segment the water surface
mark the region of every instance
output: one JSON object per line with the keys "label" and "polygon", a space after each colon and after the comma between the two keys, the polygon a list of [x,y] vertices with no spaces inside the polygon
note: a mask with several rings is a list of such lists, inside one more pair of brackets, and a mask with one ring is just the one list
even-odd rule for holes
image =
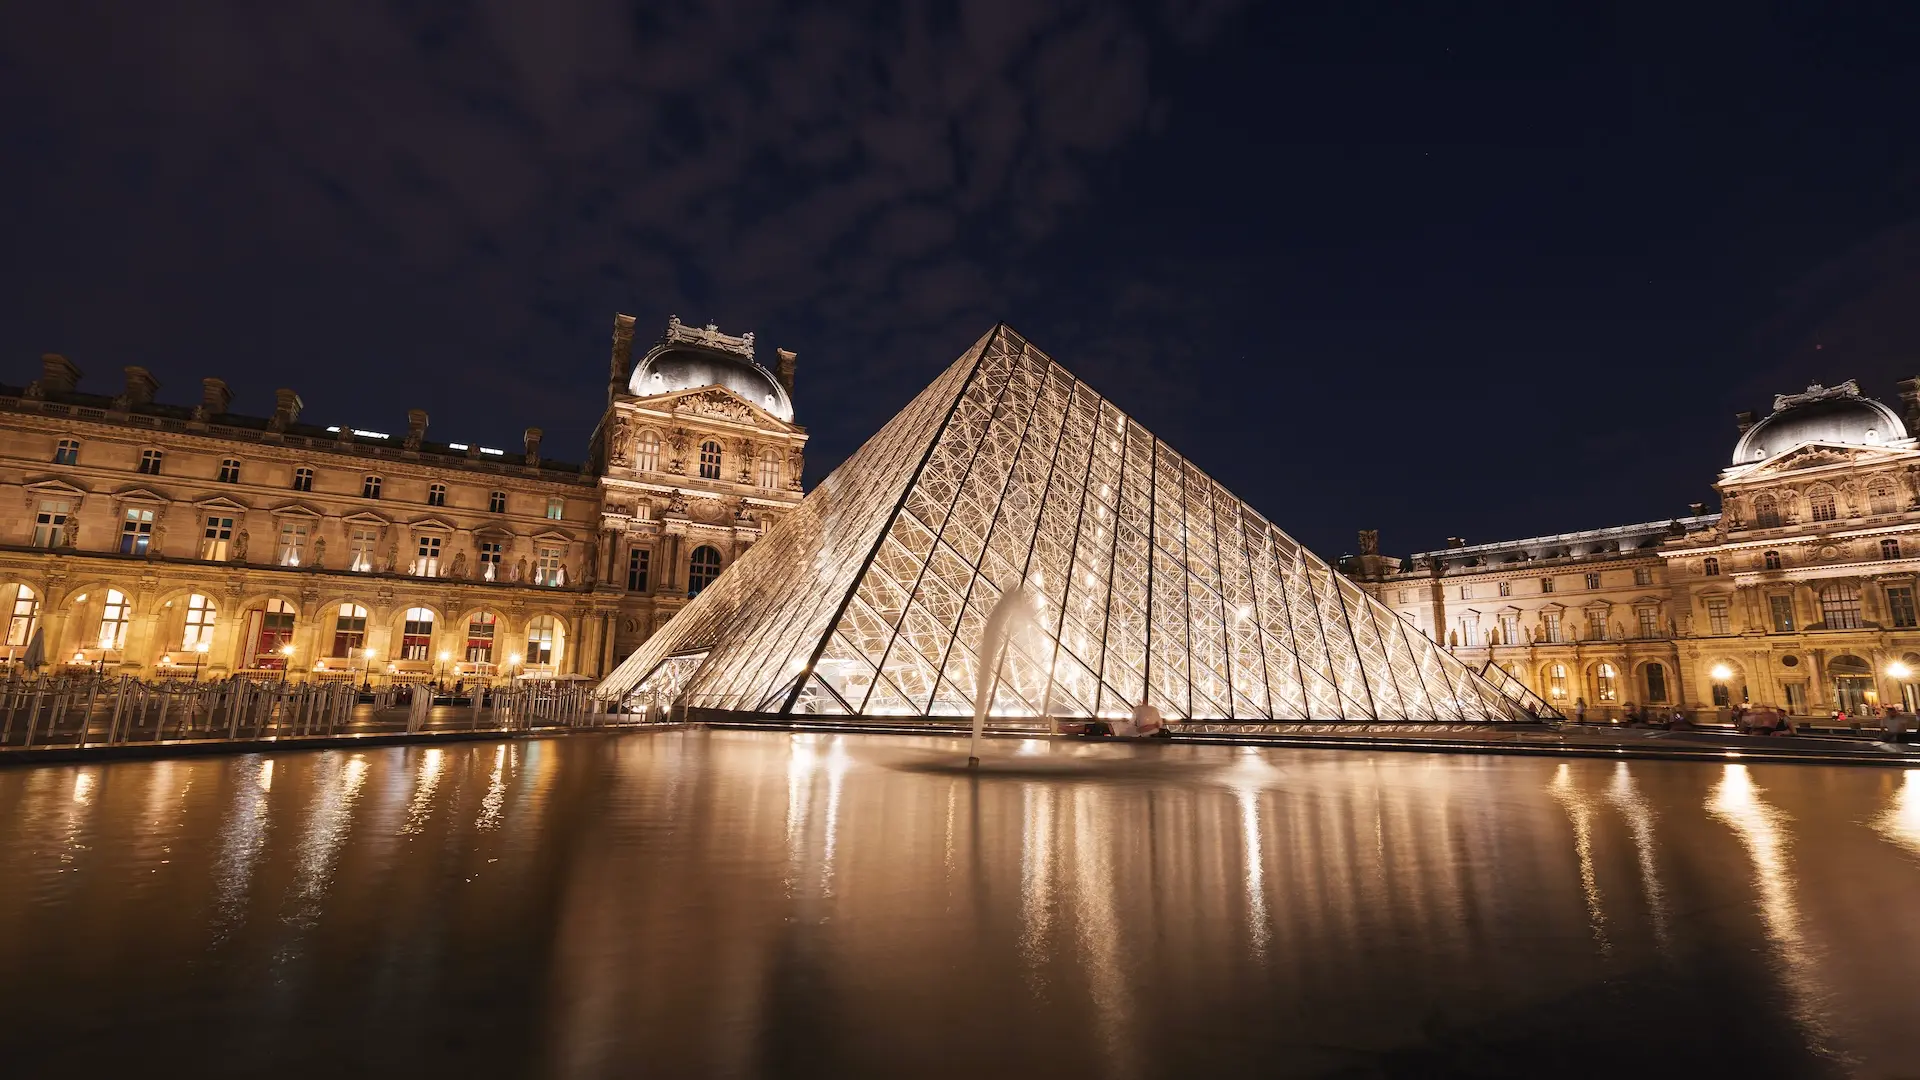
{"label": "water surface", "polygon": [[1920,771],[1196,747],[996,744],[982,776],[955,769],[965,743],[892,737],[687,732],[0,770],[0,999],[10,1075],[379,1076],[1613,1076],[1637,1069],[1759,1076],[1920,1075]]}

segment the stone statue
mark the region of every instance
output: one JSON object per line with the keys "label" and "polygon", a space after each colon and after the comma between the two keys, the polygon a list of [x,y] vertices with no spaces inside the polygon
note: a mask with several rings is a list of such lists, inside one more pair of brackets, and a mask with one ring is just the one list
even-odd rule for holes
{"label": "stone statue", "polygon": [[71,549],[78,547],[78,522],[73,516],[69,516],[63,524],[61,547]]}
{"label": "stone statue", "polygon": [[617,465],[629,464],[633,438],[631,428],[627,419],[623,416],[616,418],[609,441],[610,459],[611,463]]}
{"label": "stone statue", "polygon": [[311,565],[313,569],[322,569],[324,565],[326,542],[324,537],[316,537],[313,547]]}
{"label": "stone statue", "polygon": [[243,528],[235,535],[230,552],[230,561],[236,563],[246,563],[249,541],[249,532]]}
{"label": "stone statue", "polygon": [[462,579],[466,578],[467,562],[466,553],[463,549],[455,554],[452,564],[451,576],[456,579]]}
{"label": "stone statue", "polygon": [[160,556],[164,549],[166,526],[162,523],[155,526],[147,553],[149,558]]}
{"label": "stone statue", "polygon": [[1379,554],[1378,530],[1360,530],[1358,536],[1359,552],[1362,556]]}
{"label": "stone statue", "polygon": [[688,502],[685,492],[676,489],[670,498],[667,508],[668,513],[683,514],[688,513]]}
{"label": "stone statue", "polygon": [[512,572],[512,581],[517,583],[526,580],[528,566],[528,562],[525,556],[521,556],[517,561]]}
{"label": "stone statue", "polygon": [[390,541],[385,555],[384,564],[382,568],[385,573],[394,573],[398,562],[398,549],[397,540]]}

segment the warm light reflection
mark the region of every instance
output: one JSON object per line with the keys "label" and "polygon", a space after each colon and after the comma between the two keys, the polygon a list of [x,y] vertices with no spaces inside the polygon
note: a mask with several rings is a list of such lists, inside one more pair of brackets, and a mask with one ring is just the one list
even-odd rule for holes
{"label": "warm light reflection", "polygon": [[401,831],[403,835],[414,835],[419,833],[432,812],[434,796],[439,783],[445,760],[445,751],[438,747],[426,749],[423,754],[414,792]]}
{"label": "warm light reflection", "polygon": [[508,746],[505,742],[497,746],[487,792],[483,798],[480,811],[475,824],[476,829],[483,830],[499,827],[504,799]]}
{"label": "warm light reflection", "polygon": [[84,805],[90,804],[97,782],[93,771],[83,769],[76,773],[72,795],[72,801]]}
{"label": "warm light reflection", "polygon": [[270,759],[244,758],[235,764],[242,781],[235,786],[232,800],[221,823],[220,850],[213,867],[212,937],[215,944],[225,941],[245,920],[248,897],[256,865],[265,849],[269,833],[270,792],[273,763]]}
{"label": "warm light reflection", "polygon": [[1561,762],[1548,789],[1567,813],[1575,834],[1575,847],[1592,936],[1602,954],[1611,953],[1611,945],[1607,933],[1602,898],[1598,885],[1592,845],[1592,804],[1574,785],[1569,763]]}
{"label": "warm light reflection", "polygon": [[1625,818],[1634,841],[1637,860],[1657,942],[1664,951],[1670,943],[1666,901],[1663,887],[1659,881],[1653,833],[1653,813],[1648,802],[1638,789],[1627,762],[1616,762],[1614,778],[1607,797]]}
{"label": "warm light reflection", "polygon": [[1726,764],[1721,782],[1715,786],[1705,806],[1711,814],[1731,827],[1746,848],[1753,864],[1762,920],[1784,969],[1785,979],[1796,1000],[1796,1016],[1811,1028],[1820,1027],[1815,1008],[1813,958],[1803,939],[1785,825],[1789,818],[1764,800],[1745,764]]}
{"label": "warm light reflection", "polygon": [[1054,810],[1059,790],[1051,785],[1029,784],[1024,787],[1023,841],[1021,855],[1021,910],[1022,922],[1018,948],[1026,967],[1030,989],[1039,995],[1045,988],[1045,968],[1052,954],[1050,935],[1054,902]]}
{"label": "warm light reflection", "polygon": [[1875,827],[1882,835],[1920,855],[1920,769],[1906,771],[1903,781],[1887,810],[1876,820]]}

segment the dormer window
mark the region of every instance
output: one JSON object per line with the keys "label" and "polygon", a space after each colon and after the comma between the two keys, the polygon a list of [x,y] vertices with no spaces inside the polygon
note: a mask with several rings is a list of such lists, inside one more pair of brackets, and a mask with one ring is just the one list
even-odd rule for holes
{"label": "dormer window", "polygon": [[1877,429],[1869,428],[1864,432],[1864,441],[1869,444],[1878,444],[1880,441],[1880,434]]}
{"label": "dormer window", "polygon": [[435,483],[429,486],[427,502],[429,506],[441,507],[445,506],[447,490],[444,484]]}

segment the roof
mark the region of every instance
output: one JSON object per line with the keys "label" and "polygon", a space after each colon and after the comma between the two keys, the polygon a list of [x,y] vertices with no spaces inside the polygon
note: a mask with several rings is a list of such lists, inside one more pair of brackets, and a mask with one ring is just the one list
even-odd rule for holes
{"label": "roof", "polygon": [[1805,393],[1775,397],[1774,412],[1744,432],[1734,447],[1732,465],[1745,465],[1773,458],[1797,446],[1812,443],[1849,446],[1883,447],[1907,442],[1910,436],[1900,417],[1888,405],[1860,395],[1856,382],[1849,380],[1834,388],[1811,384]]}
{"label": "roof", "polygon": [[703,328],[687,328],[676,318],[669,321],[667,334],[634,368],[628,387],[631,394],[643,398],[714,385],[729,391],[783,421],[793,423],[794,414],[790,396],[773,373],[753,360],[753,335],[749,333],[737,337],[721,333],[712,323]]}

